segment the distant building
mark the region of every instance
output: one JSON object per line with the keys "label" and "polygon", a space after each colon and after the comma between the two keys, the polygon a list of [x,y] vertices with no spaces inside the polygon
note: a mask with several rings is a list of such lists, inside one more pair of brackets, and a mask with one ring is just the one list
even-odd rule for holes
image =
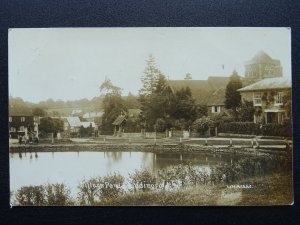
{"label": "distant building", "polygon": [[225,90],[230,78],[228,77],[222,77],[212,76],[205,80],[194,80],[190,79],[178,80],[169,80],[168,82],[171,89],[174,93],[179,90],[183,88],[189,87],[191,91],[192,95],[195,100],[196,104],[201,105],[206,105],[208,108],[208,114],[222,113],[225,109]]}
{"label": "distant building", "polygon": [[97,126],[101,126],[102,124],[102,119],[104,112],[102,111],[98,111],[100,112],[88,112],[83,115],[82,118],[89,122],[94,122]]}
{"label": "distant building", "polygon": [[244,83],[247,85],[258,81],[266,78],[281,77],[282,77],[282,68],[280,60],[275,59],[271,58],[268,54],[263,51],[259,51],[252,59],[246,62],[245,63],[245,76]]}
{"label": "distant building", "polygon": [[38,126],[40,122],[40,120],[38,116],[26,116],[21,115],[17,116],[9,116],[9,130],[10,138],[18,138],[18,136],[31,135],[39,137],[39,131]]}
{"label": "distant building", "polygon": [[288,110],[285,106],[285,99],[291,98],[291,82],[289,79],[282,77],[276,78],[267,78],[242,88],[238,90],[241,94],[242,101],[246,101],[245,100],[253,102],[254,107],[256,107],[256,112],[254,116],[254,123],[271,123],[282,124],[285,120],[290,119],[289,116]]}

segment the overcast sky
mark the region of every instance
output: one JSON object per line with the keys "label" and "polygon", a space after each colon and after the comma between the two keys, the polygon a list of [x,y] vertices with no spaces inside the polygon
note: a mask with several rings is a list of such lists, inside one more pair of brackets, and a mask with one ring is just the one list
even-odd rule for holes
{"label": "overcast sky", "polygon": [[117,86],[123,88],[123,95],[127,95],[129,91],[136,95],[142,84],[140,80],[146,65],[146,61],[149,54],[153,55],[160,70],[170,79],[183,79],[186,73],[191,73],[194,79],[205,79],[209,76],[229,76],[235,68],[241,76],[244,76],[244,62],[251,59],[258,51],[263,50],[273,58],[281,60],[284,76],[291,76],[291,50],[290,29],[284,28],[53,28],[49,29],[9,29],[9,95],[16,97],[22,97],[25,101],[37,102],[51,98],[53,99],[72,100],[86,98],[90,99],[99,95],[99,85],[108,77]]}

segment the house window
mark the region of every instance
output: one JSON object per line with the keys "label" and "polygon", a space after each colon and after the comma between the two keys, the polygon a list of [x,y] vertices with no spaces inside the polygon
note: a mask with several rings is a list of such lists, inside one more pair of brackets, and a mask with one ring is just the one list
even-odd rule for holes
{"label": "house window", "polygon": [[10,132],[15,132],[16,130],[16,128],[14,127],[10,127]]}
{"label": "house window", "polygon": [[212,113],[219,113],[220,111],[220,106],[212,106]]}
{"label": "house window", "polygon": [[12,117],[9,117],[9,122],[12,122]]}
{"label": "house window", "polygon": [[19,131],[23,132],[25,130],[24,126],[20,126]]}
{"label": "house window", "polygon": [[25,122],[25,117],[21,117],[21,122]]}
{"label": "house window", "polygon": [[283,93],[281,92],[277,92],[277,94],[275,96],[275,105],[283,105]]}
{"label": "house window", "polygon": [[262,104],[262,102],[261,93],[254,93],[253,96],[253,102],[254,106],[261,106]]}

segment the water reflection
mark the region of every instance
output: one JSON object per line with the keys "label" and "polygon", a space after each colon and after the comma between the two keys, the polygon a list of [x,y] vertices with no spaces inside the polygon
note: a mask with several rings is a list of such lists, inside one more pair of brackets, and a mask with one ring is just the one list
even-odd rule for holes
{"label": "water reflection", "polygon": [[[104,176],[110,173],[118,172],[127,179],[129,173],[133,173],[136,169],[138,170],[146,168],[155,173],[157,170],[166,168],[170,166],[176,166],[180,164],[194,166],[199,168],[207,169],[218,164],[223,163],[230,165],[245,157],[236,155],[206,154],[194,154],[190,153],[184,154],[153,153],[133,152],[44,152],[34,153],[35,160],[32,160],[33,152],[27,157],[28,153],[18,153],[18,157],[13,157],[13,153],[10,154],[10,170],[11,174],[10,179],[12,192],[23,186],[32,185],[38,185],[48,183],[56,183],[61,182],[67,184],[75,193],[78,183],[83,179],[98,176]],[[255,162],[259,162],[261,167],[276,168],[282,164],[270,159],[265,159],[260,162],[257,158],[253,157]]]}

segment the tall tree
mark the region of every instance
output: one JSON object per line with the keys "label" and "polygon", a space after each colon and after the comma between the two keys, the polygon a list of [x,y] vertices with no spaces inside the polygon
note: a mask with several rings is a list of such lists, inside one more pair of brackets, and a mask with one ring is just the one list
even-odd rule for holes
{"label": "tall tree", "polygon": [[154,91],[156,87],[156,85],[160,75],[162,74],[160,70],[157,68],[156,63],[154,57],[150,54],[146,62],[147,64],[147,65],[144,71],[144,75],[142,76],[141,80],[143,84],[142,88],[139,91],[140,96],[146,96],[151,95]]}
{"label": "tall tree", "polygon": [[126,112],[127,112],[127,108],[125,106],[124,101],[121,95],[121,88],[114,86],[110,80],[106,78],[104,82],[101,84],[100,88],[100,92],[105,92],[105,96],[102,103],[104,111],[103,117],[102,120],[102,125],[101,132],[108,134],[111,134],[113,131],[113,127],[112,123],[121,113]]}
{"label": "tall tree", "polygon": [[240,77],[236,71],[234,70],[232,75],[231,76],[228,84],[227,84],[225,96],[225,106],[227,109],[231,109],[235,111],[236,111],[237,107],[239,107],[241,103],[241,96],[239,92],[237,90],[241,88],[242,88],[242,83]]}

